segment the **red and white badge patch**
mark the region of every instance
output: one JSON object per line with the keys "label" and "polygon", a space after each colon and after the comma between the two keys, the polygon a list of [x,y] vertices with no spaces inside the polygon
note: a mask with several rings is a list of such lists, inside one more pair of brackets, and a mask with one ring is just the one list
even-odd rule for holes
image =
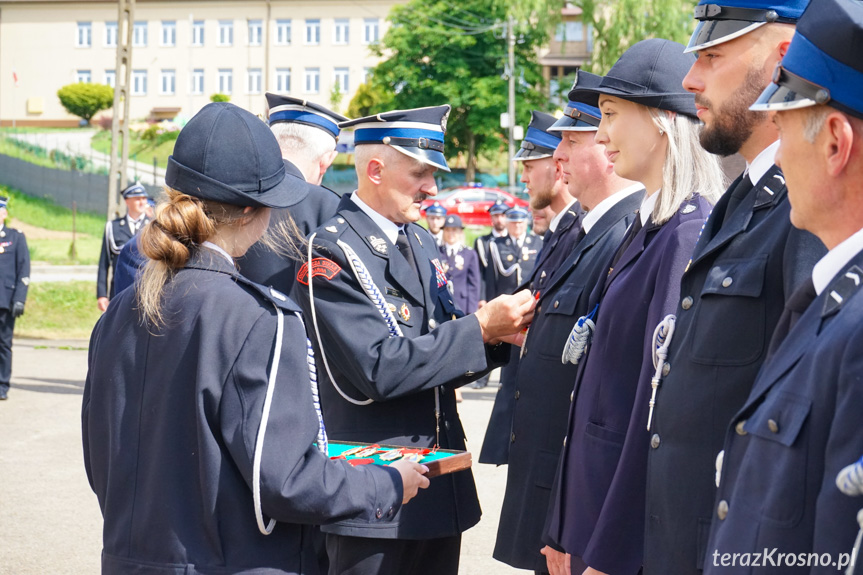
{"label": "red and white badge patch", "polygon": [[[324,258],[315,258],[311,260],[311,278],[322,276],[328,280],[332,280],[335,276],[342,268],[337,264],[331,260]],[[309,267],[308,262],[302,265],[297,275],[297,280],[304,285],[308,285],[309,271]]]}

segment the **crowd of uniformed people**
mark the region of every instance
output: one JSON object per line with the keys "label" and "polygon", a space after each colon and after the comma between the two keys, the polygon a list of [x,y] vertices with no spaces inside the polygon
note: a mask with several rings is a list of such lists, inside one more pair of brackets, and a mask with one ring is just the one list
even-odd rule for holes
{"label": "crowd of uniformed people", "polygon": [[[579,71],[559,118],[535,110],[517,156],[533,213],[497,202],[490,210],[492,230],[467,247],[461,219],[436,203],[425,212],[428,228],[419,226],[421,202],[437,193],[435,171],[448,171],[444,145],[449,105],[346,118],[316,104],[268,93],[269,125],[228,102],[207,105],[181,131],[167,169],[166,194],[151,217],[140,203],[142,187],[124,190],[130,214],[106,226],[106,263],[98,294],[108,308],[93,331],[82,415],[85,466],[104,516],[102,572],[147,574],[458,574],[462,533],[480,521],[480,505],[470,469],[429,478],[423,461],[357,466],[329,457],[329,441],[465,450],[465,434],[457,410],[462,385],[483,386],[491,370],[503,368],[479,463],[507,465],[507,483],[493,557],[518,569],[550,574],[853,573],[863,527],[863,432],[863,193],[863,2],[856,0],[701,0],[689,45],[649,38],[630,46],[604,77]],[[358,189],[340,197],[320,185],[341,130],[353,129]],[[747,167],[726,187],[718,158],[740,153]],[[22,314],[26,277],[8,305],[0,300],[0,324]]]}

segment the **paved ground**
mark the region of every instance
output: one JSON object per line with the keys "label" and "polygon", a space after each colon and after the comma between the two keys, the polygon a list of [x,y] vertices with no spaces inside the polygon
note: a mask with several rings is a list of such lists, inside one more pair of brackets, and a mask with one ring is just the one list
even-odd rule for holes
{"label": "paved ground", "polygon": [[95,281],[98,271],[98,266],[94,265],[59,265],[35,264],[31,266],[30,280],[35,283],[79,280],[86,281]]}
{"label": "paved ground", "polygon": [[[65,575],[98,573],[101,544],[101,519],[96,498],[89,487],[83,467],[80,433],[80,405],[87,360],[86,341],[16,340],[14,346],[13,387],[8,401],[0,402],[0,518],[0,575]],[[474,455],[474,471],[484,515],[479,525],[464,534],[461,575],[478,575],[520,573],[491,558],[506,478],[506,469],[475,463],[497,388],[493,379],[491,386],[483,390],[465,390],[460,410],[470,441],[469,447]]]}

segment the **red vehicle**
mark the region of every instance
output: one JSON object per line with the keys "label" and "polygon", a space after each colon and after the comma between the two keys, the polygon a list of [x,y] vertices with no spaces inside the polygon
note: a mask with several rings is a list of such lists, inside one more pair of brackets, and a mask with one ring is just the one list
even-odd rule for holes
{"label": "red vehicle", "polygon": [[529,202],[499,188],[489,188],[476,185],[467,185],[443,190],[433,198],[426,199],[422,202],[421,213],[425,216],[425,210],[437,201],[447,209],[447,213],[459,215],[465,225],[491,226],[491,219],[488,210],[499,198],[511,207],[519,206],[529,209]]}

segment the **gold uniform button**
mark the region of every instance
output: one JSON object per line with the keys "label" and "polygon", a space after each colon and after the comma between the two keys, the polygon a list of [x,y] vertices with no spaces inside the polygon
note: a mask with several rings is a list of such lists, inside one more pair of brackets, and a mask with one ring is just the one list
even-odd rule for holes
{"label": "gold uniform button", "polygon": [[769,429],[773,434],[778,433],[779,429],[779,427],[777,423],[774,419],[769,419],[767,423]]}
{"label": "gold uniform button", "polygon": [[556,310],[559,306],[559,300],[558,300],[554,302],[553,306]]}
{"label": "gold uniform button", "polygon": [[516,390],[514,397],[517,401],[520,397],[520,390]]}
{"label": "gold uniform button", "polygon": [[733,278],[729,276],[729,277],[724,278],[721,285],[726,288],[732,285],[733,281]]}
{"label": "gold uniform button", "polygon": [[682,300],[681,305],[681,306],[683,310],[687,310],[691,308],[693,303],[693,298],[689,296],[687,296]]}
{"label": "gold uniform button", "polygon": [[563,446],[566,447],[567,443],[567,437],[565,436],[563,440]]}
{"label": "gold uniform button", "polygon": [[726,500],[721,500],[718,505],[717,511],[717,515],[720,520],[724,520],[727,516],[729,509],[728,504]]}
{"label": "gold uniform button", "polygon": [[652,448],[655,449],[659,447],[660,443],[660,438],[659,434],[653,434],[651,438],[651,442],[650,443]]}
{"label": "gold uniform button", "polygon": [[573,390],[570,395],[570,398],[571,404],[574,400],[574,390]]}
{"label": "gold uniform button", "polygon": [[464,377],[472,377],[476,373],[472,371],[466,371],[464,375],[466,376]]}
{"label": "gold uniform button", "polygon": [[667,376],[669,374],[670,370],[670,365],[669,363],[665,363],[663,366],[662,373],[663,376]]}
{"label": "gold uniform button", "polygon": [[735,430],[738,435],[743,436],[747,435],[748,432],[744,429],[745,423],[746,425],[746,420],[745,420],[738,422],[735,427]]}
{"label": "gold uniform button", "polygon": [[429,328],[430,330],[434,330],[437,326],[437,324],[435,320],[434,319],[430,319],[428,323]]}
{"label": "gold uniform button", "polygon": [[511,443],[514,443],[516,439],[516,435],[515,432],[512,432],[511,435]]}

